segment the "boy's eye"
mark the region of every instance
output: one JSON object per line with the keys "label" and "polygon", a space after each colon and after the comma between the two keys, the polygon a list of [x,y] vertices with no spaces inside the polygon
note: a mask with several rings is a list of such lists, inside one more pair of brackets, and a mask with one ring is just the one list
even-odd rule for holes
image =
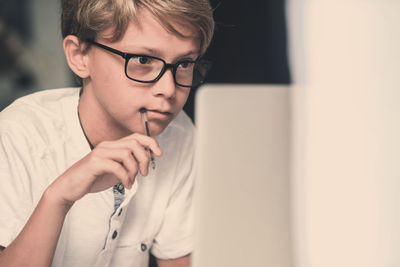
{"label": "boy's eye", "polygon": [[194,62],[190,61],[184,61],[179,63],[179,68],[185,68],[183,69],[190,68],[194,65]]}
{"label": "boy's eye", "polygon": [[151,62],[151,58],[144,56],[135,56],[137,57],[133,57],[133,59],[136,63],[141,64],[149,64]]}

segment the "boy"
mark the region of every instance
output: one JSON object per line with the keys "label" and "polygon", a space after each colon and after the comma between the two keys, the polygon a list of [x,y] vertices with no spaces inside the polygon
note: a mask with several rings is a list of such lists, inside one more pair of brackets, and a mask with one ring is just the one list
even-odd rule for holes
{"label": "boy", "polygon": [[[188,118],[181,110],[188,96],[190,88],[200,84],[209,66],[199,58],[210,43],[214,25],[211,8],[207,0],[62,0],[62,14],[63,46],[69,67],[82,81],[82,88],[70,88],[44,91],[19,99],[0,114],[0,191],[0,246],[0,266],[148,266],[149,249],[156,256],[158,266],[189,266],[191,249],[191,201],[194,175],[193,168],[193,126]],[[155,168],[148,167],[155,156]]]}

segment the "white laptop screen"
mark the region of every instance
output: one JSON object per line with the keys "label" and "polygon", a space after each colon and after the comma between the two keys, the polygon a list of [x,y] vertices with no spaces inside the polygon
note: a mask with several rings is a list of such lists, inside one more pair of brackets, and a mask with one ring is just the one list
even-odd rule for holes
{"label": "white laptop screen", "polygon": [[195,249],[193,255],[192,267],[236,267],[257,266],[292,267],[290,226],[289,191],[289,87],[265,85],[206,85],[197,92],[195,106],[197,134],[197,156],[198,174],[195,191],[195,213],[196,222]]}

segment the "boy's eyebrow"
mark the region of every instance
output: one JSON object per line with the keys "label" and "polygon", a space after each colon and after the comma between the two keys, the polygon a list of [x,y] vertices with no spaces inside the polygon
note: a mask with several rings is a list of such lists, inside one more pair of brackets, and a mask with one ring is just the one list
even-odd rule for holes
{"label": "boy's eyebrow", "polygon": [[[142,53],[148,53],[153,56],[156,56],[161,58],[163,54],[161,51],[162,50],[146,47],[138,47],[132,46],[128,49],[124,50],[124,52],[133,54]],[[190,51],[182,53],[182,54],[177,56],[175,59],[178,59],[190,56],[198,56],[198,52],[190,50]]]}
{"label": "boy's eyebrow", "polygon": [[198,52],[192,51],[190,51],[188,52],[178,56],[176,59],[178,59],[187,57],[192,56],[196,56],[196,57],[198,56]]}

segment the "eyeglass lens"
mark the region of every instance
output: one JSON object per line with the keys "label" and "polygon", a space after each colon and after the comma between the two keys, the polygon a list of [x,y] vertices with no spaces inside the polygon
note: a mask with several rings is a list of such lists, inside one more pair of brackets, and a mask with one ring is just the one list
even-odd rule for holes
{"label": "eyeglass lens", "polygon": [[[135,80],[146,82],[150,82],[156,79],[160,75],[163,70],[164,66],[164,62],[160,59],[151,57],[141,56],[135,56],[130,58],[127,64],[126,69],[126,74],[131,78]],[[207,72],[207,67],[201,62],[182,61],[175,66],[175,80],[177,84],[185,86],[195,86],[200,84],[203,80]]]}

